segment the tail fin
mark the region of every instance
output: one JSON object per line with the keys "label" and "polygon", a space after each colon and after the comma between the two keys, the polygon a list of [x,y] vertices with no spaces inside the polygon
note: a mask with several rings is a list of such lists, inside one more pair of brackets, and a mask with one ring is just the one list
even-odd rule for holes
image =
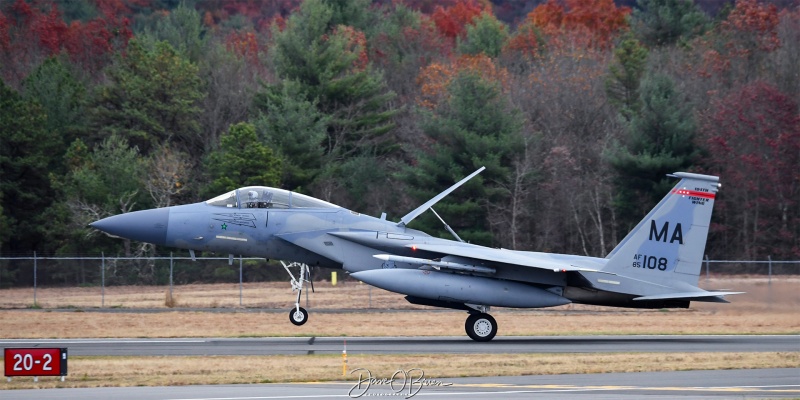
{"label": "tail fin", "polygon": [[608,262],[602,270],[652,282],[656,277],[659,281],[680,281],[697,286],[715,198],[720,187],[719,178],[715,176],[678,172],[670,176],[682,179],[622,241],[618,246],[607,255]]}

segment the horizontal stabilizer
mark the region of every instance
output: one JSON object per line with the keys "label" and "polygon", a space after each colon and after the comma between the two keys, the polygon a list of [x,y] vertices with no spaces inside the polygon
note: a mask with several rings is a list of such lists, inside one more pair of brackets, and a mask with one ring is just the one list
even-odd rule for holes
{"label": "horizontal stabilizer", "polygon": [[746,292],[714,292],[703,291],[699,292],[691,292],[673,293],[638,297],[633,299],[635,301],[659,300],[676,299],[711,302],[728,302],[722,297],[728,295],[742,294]]}

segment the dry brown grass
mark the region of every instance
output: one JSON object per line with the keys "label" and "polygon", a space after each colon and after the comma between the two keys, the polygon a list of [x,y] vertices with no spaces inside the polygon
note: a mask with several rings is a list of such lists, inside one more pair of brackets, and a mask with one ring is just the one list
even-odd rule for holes
{"label": "dry brown grass", "polygon": [[[310,295],[311,317],[307,325],[296,327],[287,321],[293,297],[289,289],[271,284],[248,284],[244,300],[267,299],[257,305],[279,308],[288,312],[248,312],[244,309],[223,313],[180,310],[188,305],[210,307],[232,307],[231,302],[238,304],[238,285],[191,285],[175,287],[176,308],[171,311],[155,313],[98,313],[87,307],[65,312],[43,310],[27,311],[8,309],[1,311],[0,338],[148,337],[302,336],[366,336],[463,335],[464,312],[442,311],[393,312],[381,311],[389,308],[426,309],[408,304],[399,295],[378,289],[371,289],[372,305],[370,312],[318,313],[313,311],[334,308],[368,309],[370,291],[366,285],[349,283],[335,287],[321,283],[316,293]],[[493,313],[500,326],[500,335],[670,334],[800,334],[800,277],[774,279],[771,286],[763,278],[737,277],[700,282],[710,288],[728,288],[747,291],[747,294],[729,297],[733,304],[695,303],[687,310],[633,310],[575,305],[535,310],[494,309]],[[107,289],[107,304],[160,308],[166,310],[165,301],[169,291],[163,287],[119,287]],[[39,291],[40,304],[45,307],[76,307],[99,295],[85,288],[43,289]],[[22,289],[0,290],[0,305],[7,307],[21,304]]]}
{"label": "dry brown grass", "polygon": [[[428,312],[312,313],[308,323],[300,327],[288,323],[288,313],[227,313],[174,311],[159,313],[120,313],[21,311],[1,311],[0,338],[165,337],[306,336],[416,336],[463,335],[464,313],[456,311]],[[520,311],[499,310],[493,314],[500,325],[499,335],[588,335],[613,334],[800,334],[800,321],[797,315],[772,313],[737,316],[706,311],[670,312],[649,311],[645,312],[609,312],[594,314],[562,312]]]}
{"label": "dry brown grass", "polygon": [[[769,312],[793,312],[800,307],[800,276],[775,276],[770,286],[764,276],[719,276],[709,280],[701,279],[700,286],[709,289],[729,289],[748,292],[746,294],[728,297],[734,304],[714,304],[692,303],[692,309],[736,313]],[[195,284],[174,286],[173,307],[182,308],[290,308],[293,304],[295,296],[286,282],[244,283],[242,293],[242,306],[239,305],[239,284]],[[335,287],[327,281],[315,282],[316,293],[309,293],[309,304],[311,309],[428,309],[407,303],[401,295],[389,292],[356,282],[341,282]],[[105,308],[168,308],[169,287],[165,286],[114,286],[105,288]],[[37,306],[44,308],[100,308],[102,303],[100,287],[74,287],[70,288],[37,288]],[[28,288],[0,289],[0,309],[29,308],[33,303],[33,288]],[[610,308],[573,305],[554,308],[550,310],[615,310]],[[305,304],[305,293],[301,302]]]}
{"label": "dry brown grass", "polygon": [[[800,366],[800,353],[639,353],[635,354],[485,354],[463,355],[361,355],[348,357],[348,369],[367,368],[375,377],[388,377],[399,369],[423,368],[427,377],[436,378],[474,376],[545,375],[559,374],[724,369],[785,368]],[[201,357],[72,357],[69,361],[69,375],[66,382],[58,382],[56,378],[40,378],[40,383],[33,383],[31,378],[16,378],[10,383],[0,384],[0,389],[120,386],[152,386],[206,384],[229,384],[355,380],[358,374],[342,377],[342,361],[339,355],[311,355],[307,356],[223,356]],[[343,385],[343,394],[351,384]]]}
{"label": "dry brown grass", "polygon": [[[157,337],[304,336],[370,336],[463,335],[464,312],[454,311],[431,312],[405,302],[402,296],[356,283],[335,286],[318,282],[316,293],[310,295],[311,317],[307,324],[297,328],[286,321],[294,296],[284,284],[245,284],[243,307],[281,308],[288,312],[251,312],[239,306],[239,287],[233,284],[176,286],[172,300],[166,287],[112,287],[106,289],[106,307],[159,308],[166,310],[158,313],[130,312],[119,313],[91,312],[100,305],[100,288],[38,289],[37,300],[44,310],[18,310],[32,304],[32,289],[0,290],[0,338]],[[690,310],[632,310],[574,305],[541,310],[492,310],[500,326],[499,335],[685,334],[800,334],[800,277],[783,277],[768,284],[764,278],[734,277],[700,282],[706,288],[729,288],[749,293],[731,297],[732,304],[693,303]],[[423,368],[430,377],[481,376],[542,374],[793,367],[800,367],[800,353],[589,354],[381,355],[350,355],[349,368],[367,368],[376,376],[387,376],[399,369]],[[71,357],[68,381],[62,383],[53,378],[44,378],[36,385],[28,379],[16,378],[13,382],[0,385],[0,389],[28,388],[211,384],[330,380],[341,379],[341,356],[313,355],[307,356],[129,357]],[[366,309],[372,305],[370,312],[314,313],[318,310],[337,308]],[[206,312],[180,309],[184,307],[236,308],[235,312]],[[46,308],[74,307],[73,311],[51,311]],[[386,309],[407,309],[407,312],[393,312]]]}

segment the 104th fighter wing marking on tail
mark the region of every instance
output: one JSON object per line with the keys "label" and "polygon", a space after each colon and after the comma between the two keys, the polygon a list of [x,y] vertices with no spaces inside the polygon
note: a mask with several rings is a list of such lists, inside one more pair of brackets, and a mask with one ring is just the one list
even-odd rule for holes
{"label": "104th fighter wing marking on tail", "polygon": [[[681,180],[605,258],[511,250],[465,243],[445,224],[456,240],[436,238],[407,226],[418,216],[433,207],[436,203],[480,172],[481,168],[395,222],[357,213],[315,198],[281,189],[257,186],[241,188],[200,203],[126,213],[96,221],[90,225],[109,234],[134,240],[189,250],[194,258],[194,251],[209,251],[290,261],[282,264],[290,274],[292,287],[297,290],[297,299],[290,313],[290,322],[300,326],[308,320],[308,312],[299,305],[300,295],[310,276],[310,265],[342,269],[358,280],[383,289],[406,295],[407,301],[416,304],[464,310],[469,314],[465,324],[466,333],[475,341],[490,341],[497,332],[497,323],[489,313],[490,307],[540,308],[572,303],[639,308],[687,308],[691,301],[726,302],[723,297],[737,292],[706,291],[697,286],[715,197],[720,186],[718,177],[681,172],[670,175]],[[292,272],[293,267],[300,269],[297,278]]]}

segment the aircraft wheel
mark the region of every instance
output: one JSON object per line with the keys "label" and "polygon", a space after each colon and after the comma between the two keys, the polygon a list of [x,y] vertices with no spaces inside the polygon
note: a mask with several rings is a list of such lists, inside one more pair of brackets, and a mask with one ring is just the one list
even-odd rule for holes
{"label": "aircraft wheel", "polygon": [[289,318],[292,323],[297,326],[300,326],[306,323],[308,319],[308,312],[304,308],[300,307],[298,308],[292,308],[289,313]]}
{"label": "aircraft wheel", "polygon": [[477,314],[470,314],[466,321],[465,326],[466,332],[471,339],[481,342],[487,342],[493,339],[497,332],[497,324],[495,320],[491,315],[484,313]]}

